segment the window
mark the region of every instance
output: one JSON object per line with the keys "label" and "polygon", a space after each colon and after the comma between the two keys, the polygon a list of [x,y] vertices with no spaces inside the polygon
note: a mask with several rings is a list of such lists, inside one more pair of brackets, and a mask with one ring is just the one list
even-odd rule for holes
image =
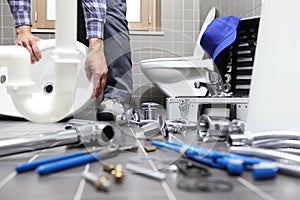
{"label": "window", "polygon": [[160,5],[160,1],[156,0],[128,0],[127,3],[127,17],[129,24],[129,29],[132,30],[144,30],[149,31],[147,30],[152,30],[156,31],[159,26],[158,20],[160,17],[160,8],[159,10]]}
{"label": "window", "polygon": [[[160,26],[159,20],[160,18],[160,0],[127,0],[127,17],[129,24],[129,30],[157,31]],[[32,0],[32,21],[34,29],[55,29],[55,0]]]}
{"label": "window", "polygon": [[33,28],[38,29],[54,29],[55,27],[55,1],[57,0],[32,0],[32,7],[31,12]]}

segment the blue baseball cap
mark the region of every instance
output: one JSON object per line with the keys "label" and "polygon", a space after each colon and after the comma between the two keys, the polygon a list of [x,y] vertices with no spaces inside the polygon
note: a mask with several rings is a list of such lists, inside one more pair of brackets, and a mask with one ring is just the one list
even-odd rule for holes
{"label": "blue baseball cap", "polygon": [[218,54],[224,49],[234,42],[236,38],[237,34],[237,29],[240,19],[241,18],[236,16],[230,15],[232,16],[226,16],[217,18],[212,21],[207,27],[207,28],[203,34],[200,41],[200,44],[205,51],[210,55],[213,60],[215,60]]}

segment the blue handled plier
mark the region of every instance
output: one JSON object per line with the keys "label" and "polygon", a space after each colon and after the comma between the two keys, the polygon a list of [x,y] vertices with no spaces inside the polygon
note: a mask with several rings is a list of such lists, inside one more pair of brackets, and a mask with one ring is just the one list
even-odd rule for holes
{"label": "blue handled plier", "polygon": [[121,146],[111,145],[100,150],[84,151],[78,151],[57,156],[46,158],[40,159],[30,162],[26,162],[18,164],[15,168],[17,172],[24,172],[29,170],[36,169],[36,172],[40,175],[44,175],[65,169],[85,164],[91,162],[108,158],[116,156],[123,151],[128,151],[137,150],[137,146]]}
{"label": "blue handled plier", "polygon": [[257,179],[274,178],[278,170],[274,163],[268,160],[261,159],[229,153],[222,153],[215,150],[193,145],[183,143],[168,141],[165,143],[157,141],[151,141],[152,145],[169,149],[183,154],[187,157],[199,162],[218,168],[223,168],[227,170],[231,174],[240,175],[245,170],[251,170],[254,178]]}

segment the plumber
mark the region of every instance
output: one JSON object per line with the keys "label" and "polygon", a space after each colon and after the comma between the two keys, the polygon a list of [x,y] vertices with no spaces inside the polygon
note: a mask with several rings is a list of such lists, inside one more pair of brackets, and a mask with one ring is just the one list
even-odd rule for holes
{"label": "plumber", "polygon": [[[77,40],[89,47],[89,52],[86,58],[85,67],[86,75],[89,80],[93,79],[93,87],[92,98],[99,98],[103,92],[103,99],[97,111],[97,118],[101,121],[112,121],[116,115],[124,112],[124,104],[129,103],[132,92],[132,68],[130,42],[126,17],[126,0],[78,0],[77,31]],[[32,24],[30,15],[31,11],[31,0],[8,0],[9,5],[14,18],[17,37],[15,41],[15,45],[24,46],[30,53],[32,64],[39,61],[42,57],[41,53],[36,43],[41,39],[31,34],[31,28]]]}

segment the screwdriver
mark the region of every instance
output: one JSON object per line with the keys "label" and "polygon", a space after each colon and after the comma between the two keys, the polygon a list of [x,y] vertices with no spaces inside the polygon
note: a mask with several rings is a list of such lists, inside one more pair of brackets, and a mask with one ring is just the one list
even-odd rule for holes
{"label": "screwdriver", "polygon": [[[75,166],[81,165],[89,162],[96,161],[100,158],[102,159],[115,156],[121,152],[121,151],[125,151],[136,150],[137,148],[136,146],[132,146],[118,147],[113,145],[103,148],[98,148],[94,150],[90,151],[78,151],[52,157],[39,159],[34,161],[21,163],[16,165],[15,169],[18,173],[23,172],[37,168],[41,167],[37,172],[40,174],[44,174],[68,168]],[[46,170],[50,170],[51,171],[46,171]]]}
{"label": "screwdriver", "polygon": [[39,166],[36,168],[36,172],[40,175],[44,175],[73,167],[81,165],[101,159],[109,158],[112,157],[116,156],[123,151],[129,151],[136,150],[138,146],[125,146],[123,147],[111,146],[109,147],[104,149],[99,152],[92,153],[84,155],[72,157],[67,159],[56,161],[58,162],[52,162],[47,164],[43,164]]}

